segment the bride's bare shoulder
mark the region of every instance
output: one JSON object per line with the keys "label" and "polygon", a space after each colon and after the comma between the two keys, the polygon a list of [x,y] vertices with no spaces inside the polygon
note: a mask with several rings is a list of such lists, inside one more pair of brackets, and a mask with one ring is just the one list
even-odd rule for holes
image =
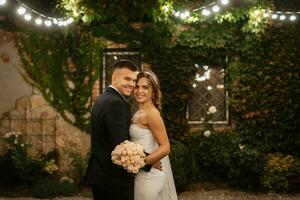
{"label": "bride's bare shoulder", "polygon": [[146,114],[146,118],[150,121],[162,120],[160,119],[162,119],[159,111],[157,110],[159,109],[153,108],[151,110],[150,108]]}

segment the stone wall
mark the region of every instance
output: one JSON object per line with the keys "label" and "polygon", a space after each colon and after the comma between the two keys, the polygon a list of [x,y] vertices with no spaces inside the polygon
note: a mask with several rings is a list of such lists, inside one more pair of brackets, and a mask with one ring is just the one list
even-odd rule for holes
{"label": "stone wall", "polygon": [[32,87],[24,81],[19,72],[21,70],[20,58],[19,60],[18,52],[15,46],[14,39],[14,34],[6,32],[0,29],[0,116],[6,111],[14,107],[16,99],[20,98],[21,96],[28,95],[32,94]]}
{"label": "stone wall", "polygon": [[[10,131],[20,131],[28,142],[32,145],[29,152],[32,156],[47,152],[53,149],[57,149],[60,155],[59,165],[62,172],[68,170],[70,161],[69,153],[76,152],[86,157],[90,147],[90,136],[63,120],[57,112],[49,105],[38,91],[24,80],[24,75],[26,75],[21,66],[20,59],[15,44],[15,34],[0,29],[0,116],[0,138],[6,133]],[[99,94],[99,79],[94,85],[91,96],[93,101]],[[123,44],[108,42],[108,48],[114,49],[127,48],[127,46]],[[0,155],[5,151],[4,141],[0,139]],[[144,69],[150,69],[150,64],[143,63]]]}
{"label": "stone wall", "polygon": [[[58,150],[59,154],[59,164],[61,172],[69,170],[70,158],[69,156],[72,151],[80,154],[86,156],[89,150],[90,144],[90,136],[63,120],[60,116],[44,99],[38,92],[34,92],[31,96],[23,96],[16,101],[16,106],[3,114],[0,120],[0,137],[6,133],[12,131],[17,131],[21,132],[25,139],[32,145],[29,150],[29,154],[33,157],[42,153],[46,153],[54,149]],[[5,149],[2,140],[1,148],[3,153]]]}
{"label": "stone wall", "polygon": [[[29,153],[33,156],[43,153],[45,153],[55,148],[57,149],[60,155],[59,166],[61,171],[68,171],[70,161],[69,152],[76,152],[86,157],[90,147],[90,136],[63,120],[60,116],[45,100],[35,88],[34,88],[24,80],[24,76],[21,76],[24,72],[21,66],[20,59],[15,44],[15,37],[14,33],[6,32],[0,29],[0,114],[0,138],[9,131],[20,131],[28,142],[32,144]],[[4,141],[0,139],[0,154],[4,154],[5,148]],[[99,88],[95,84],[94,96],[98,95]]]}

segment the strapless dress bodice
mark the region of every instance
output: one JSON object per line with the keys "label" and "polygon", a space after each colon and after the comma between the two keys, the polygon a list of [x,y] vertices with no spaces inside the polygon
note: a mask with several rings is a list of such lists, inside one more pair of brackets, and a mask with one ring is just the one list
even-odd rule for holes
{"label": "strapless dress bodice", "polygon": [[156,141],[152,133],[149,129],[143,128],[135,124],[131,124],[129,132],[130,133],[130,137],[132,142],[140,144],[144,147],[144,151],[148,153],[152,153],[158,146]]}

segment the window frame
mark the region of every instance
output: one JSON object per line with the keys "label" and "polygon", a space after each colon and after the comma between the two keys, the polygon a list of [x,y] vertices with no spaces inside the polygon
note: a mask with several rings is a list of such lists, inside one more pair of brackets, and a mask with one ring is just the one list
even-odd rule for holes
{"label": "window frame", "polygon": [[130,49],[122,48],[120,49],[108,49],[105,51],[104,51],[103,55],[102,68],[100,76],[101,78],[100,84],[101,84],[99,88],[100,90],[100,94],[102,94],[108,86],[106,86],[106,58],[105,60],[106,55],[118,56],[119,55],[136,55],[140,56],[141,62],[141,70],[143,70],[143,64],[142,60],[143,56],[142,56],[141,52],[134,50],[131,51]]}
{"label": "window frame", "polygon": [[[221,121],[216,121],[208,122],[209,124],[220,125],[229,125],[230,121],[229,104],[228,105],[229,93],[228,89],[227,76],[228,72],[226,67],[223,67],[225,73],[224,78],[225,97],[225,120]],[[202,125],[206,123],[205,120],[190,120],[189,116],[190,104],[191,103],[188,103],[186,111],[186,118],[188,122],[189,125]]]}

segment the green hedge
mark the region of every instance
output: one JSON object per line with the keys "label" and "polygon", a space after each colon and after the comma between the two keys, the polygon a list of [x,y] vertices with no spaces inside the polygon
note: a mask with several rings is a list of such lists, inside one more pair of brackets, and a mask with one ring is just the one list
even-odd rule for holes
{"label": "green hedge", "polygon": [[197,169],[195,161],[191,151],[182,143],[178,141],[172,139],[171,143],[172,147],[172,151],[170,155],[170,160],[174,178],[175,183],[177,192],[183,191],[185,189],[192,183],[195,177]]}
{"label": "green hedge", "polygon": [[55,179],[41,179],[36,181],[32,189],[32,190],[34,197],[39,198],[53,198],[59,196],[71,196],[77,193],[79,191],[78,190],[77,186],[72,183],[68,181],[59,181]]}
{"label": "green hedge", "polygon": [[300,28],[296,25],[287,24],[271,27],[267,29],[264,37],[262,37],[260,42],[256,44],[256,48],[251,50],[251,55],[247,54],[240,54],[238,59],[232,61],[229,65],[229,73],[231,80],[231,86],[230,90],[231,94],[230,102],[231,108],[231,115],[236,127],[244,142],[252,145],[264,152],[268,153],[277,152],[299,156],[300,142],[299,126],[300,122],[300,58],[297,54],[300,43]]}
{"label": "green hedge", "polygon": [[206,181],[213,182],[220,182],[229,184],[235,187],[254,191],[269,190],[277,192],[299,192],[300,184],[300,166],[299,157],[290,155],[284,155],[280,153],[272,154],[266,154],[255,147],[248,144],[242,143],[242,138],[235,132],[212,132],[211,136],[206,136],[203,134],[204,130],[192,134],[189,142],[190,156],[193,154],[197,169],[197,181],[200,182]]}
{"label": "green hedge", "polygon": [[49,103],[52,106],[59,112],[64,119],[83,130],[89,132],[91,100],[92,88],[99,76],[102,65],[102,58],[103,46],[101,42],[95,38],[88,32],[84,31],[78,27],[75,27],[67,33],[56,30],[39,30],[23,29],[18,34],[18,40],[17,45],[23,66],[26,72],[23,76],[27,81],[35,86],[42,94]]}

